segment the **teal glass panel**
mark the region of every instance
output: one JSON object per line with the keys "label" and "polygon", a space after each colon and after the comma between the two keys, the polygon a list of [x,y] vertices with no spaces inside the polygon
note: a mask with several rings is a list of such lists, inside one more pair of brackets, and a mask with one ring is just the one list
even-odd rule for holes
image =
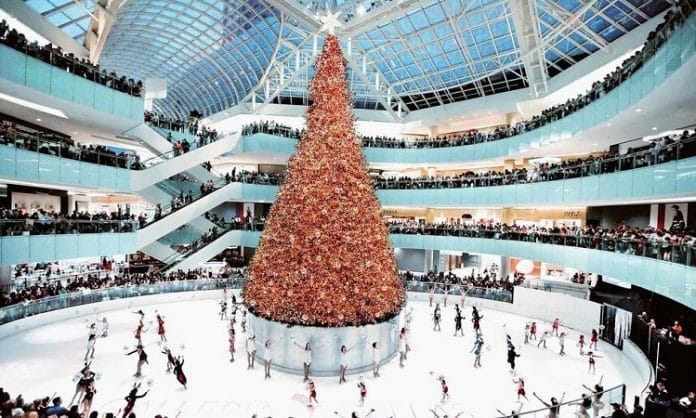
{"label": "teal glass panel", "polygon": [[29,239],[29,254],[30,258],[26,261],[40,260],[55,259],[56,251],[56,241],[54,235],[32,235]]}
{"label": "teal glass panel", "polygon": [[95,103],[95,93],[96,83],[77,77],[76,77],[74,85],[74,100],[76,103],[91,107],[94,107]]}
{"label": "teal glass panel", "polygon": [[56,244],[55,256],[57,260],[63,259],[67,259],[78,258],[82,255],[80,255],[78,239],[79,235],[75,234],[68,234],[64,235],[59,235],[55,236]]}
{"label": "teal glass panel", "polygon": [[0,45],[0,62],[3,62],[0,66],[0,77],[7,80],[20,84],[25,84],[26,80],[26,74],[27,56],[22,53],[4,45]]}
{"label": "teal glass panel", "polygon": [[16,150],[14,147],[6,146],[0,146],[0,176],[7,177],[14,177],[16,174]]}
{"label": "teal glass panel", "polygon": [[38,153],[29,151],[17,150],[15,163],[16,165],[16,177],[27,180],[38,180],[38,170],[39,166],[38,161]]}
{"label": "teal glass panel", "polygon": [[111,167],[99,165],[98,168],[99,172],[98,179],[99,183],[99,187],[111,189],[117,189],[117,172],[124,170]]}
{"label": "teal glass panel", "polygon": [[80,171],[81,163],[78,161],[64,158],[59,161],[59,178],[61,183],[70,184],[80,184],[80,178],[81,180]]}
{"label": "teal glass panel", "polygon": [[79,184],[87,186],[91,186],[98,187],[99,183],[99,166],[95,164],[85,163],[80,163],[80,171]]}
{"label": "teal glass panel", "polygon": [[26,262],[30,260],[30,235],[20,236],[4,237],[0,238],[1,253],[3,257],[0,264],[4,265],[11,264],[16,264]]}
{"label": "teal glass panel", "polygon": [[50,76],[51,78],[51,95],[60,98],[71,101],[74,99],[74,75],[58,67],[51,66]]}
{"label": "teal glass panel", "polygon": [[51,66],[41,61],[33,59],[26,59],[26,86],[47,94],[51,94],[51,77],[49,76],[51,72]]}
{"label": "teal glass panel", "polygon": [[696,158],[690,158],[688,159],[677,161],[677,173],[675,182],[676,192],[681,193],[692,192],[696,183]]}
{"label": "teal glass panel", "polygon": [[130,100],[131,96],[126,94],[115,92],[114,97],[114,107],[113,114],[119,116],[126,118],[131,118],[131,107]]}
{"label": "teal glass panel", "polygon": [[48,182],[55,183],[58,178],[60,173],[59,158],[41,153],[38,154],[39,162],[39,180]]}
{"label": "teal glass panel", "polygon": [[103,111],[108,113],[112,113],[114,109],[114,96],[116,92],[109,88],[99,85],[95,86],[95,90],[94,105],[97,110]]}

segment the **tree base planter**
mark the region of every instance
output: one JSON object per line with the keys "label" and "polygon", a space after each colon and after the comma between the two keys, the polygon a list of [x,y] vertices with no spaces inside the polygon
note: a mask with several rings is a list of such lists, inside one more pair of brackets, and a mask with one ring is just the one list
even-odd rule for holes
{"label": "tree base planter", "polygon": [[256,356],[259,366],[263,367],[264,345],[267,340],[272,340],[272,369],[285,373],[303,375],[305,355],[303,348],[308,341],[312,349],[312,359],[310,377],[339,376],[340,349],[343,344],[350,350],[346,357],[348,364],[347,374],[361,373],[372,370],[373,354],[372,343],[377,341],[380,353],[380,363],[384,364],[394,357],[398,350],[398,336],[402,325],[401,314],[381,323],[355,327],[321,327],[290,325],[261,318],[248,312],[248,332],[254,333],[257,347]]}

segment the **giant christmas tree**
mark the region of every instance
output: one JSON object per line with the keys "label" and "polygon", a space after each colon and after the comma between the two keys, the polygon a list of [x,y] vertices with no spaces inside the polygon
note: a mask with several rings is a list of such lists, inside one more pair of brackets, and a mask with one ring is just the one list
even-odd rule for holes
{"label": "giant christmas tree", "polygon": [[308,112],[306,133],[299,141],[296,152],[289,160],[287,173],[270,213],[268,222],[250,268],[249,279],[244,288],[245,303],[252,312],[261,317],[290,324],[333,326],[359,325],[383,321],[399,312],[404,302],[404,289],[397,277],[397,269],[387,231],[380,214],[380,207],[373,190],[359,141],[354,131],[354,119],[351,109],[351,99],[345,75],[345,63],[337,37],[329,34],[316,64],[316,75],[309,88],[313,103]]}

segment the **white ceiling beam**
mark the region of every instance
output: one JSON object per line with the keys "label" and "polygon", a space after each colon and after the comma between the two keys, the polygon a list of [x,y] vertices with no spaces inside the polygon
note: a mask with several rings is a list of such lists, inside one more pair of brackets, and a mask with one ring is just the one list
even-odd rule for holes
{"label": "white ceiling beam", "polygon": [[548,81],[549,77],[544,56],[544,50],[540,33],[538,15],[534,0],[510,0],[510,6],[519,46],[520,52],[525,69],[528,83],[532,89],[535,96],[537,97],[544,94],[548,91]]}

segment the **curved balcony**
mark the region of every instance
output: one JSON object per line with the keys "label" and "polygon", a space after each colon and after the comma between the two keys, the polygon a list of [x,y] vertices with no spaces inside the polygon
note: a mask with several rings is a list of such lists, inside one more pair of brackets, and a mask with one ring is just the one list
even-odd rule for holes
{"label": "curved balcony", "polygon": [[[510,234],[480,235],[460,230],[457,235],[390,234],[393,248],[411,248],[416,249],[462,251],[505,256],[542,261],[548,263],[566,266],[622,280],[626,282],[656,292],[696,310],[696,247],[681,245],[662,247],[643,245],[639,247],[625,240],[604,240],[598,243],[569,236]],[[256,248],[262,232],[250,231],[231,231],[225,235],[227,245],[239,245]],[[663,261],[667,251],[673,261]]]}
{"label": "curved balcony", "polygon": [[90,221],[74,220],[50,221],[26,220],[0,220],[0,265],[5,265],[66,259],[81,258],[134,253],[137,249],[136,244],[136,236],[137,222],[127,221],[94,220]]}
{"label": "curved balcony", "polygon": [[[103,84],[78,75],[33,57],[24,52],[14,49],[4,44],[0,44],[0,60],[3,64],[0,68],[0,81],[6,81],[24,86],[50,96],[80,105],[89,107],[108,114],[130,120],[142,121],[144,109],[144,99],[106,86],[119,80],[109,80]],[[99,77],[109,77],[107,74]]]}
{"label": "curved balcony", "polygon": [[139,191],[188,169],[193,168],[204,162],[233,148],[240,137],[235,134],[231,134],[183,154],[178,154],[170,151],[143,161],[139,161],[126,155],[119,155],[96,152],[82,153],[76,148],[24,134],[14,133],[2,133],[0,137],[0,177],[10,178],[30,182],[89,187],[122,191]]}
{"label": "curved balcony", "polygon": [[[633,154],[603,161],[583,164],[557,174],[549,173],[548,180],[529,183],[509,184],[513,179],[502,176],[479,177],[474,181],[464,177],[453,180],[435,180],[411,181],[410,188],[400,189],[398,184],[377,183],[377,196],[383,206],[471,207],[476,206],[582,205],[602,203],[640,201],[654,199],[677,198],[696,195],[696,142],[691,141],[689,147],[682,147],[678,142],[671,148],[664,159],[653,158],[658,164],[651,165]],[[250,202],[273,202],[279,186],[264,184],[253,184],[243,183],[238,190],[230,189],[229,199]],[[248,180],[238,177],[237,182],[256,181]]]}
{"label": "curved balcony", "polygon": [[[644,61],[639,69],[615,88],[575,112],[535,129],[502,139],[468,145],[437,148],[383,148],[370,146],[363,149],[368,162],[372,164],[406,163],[419,164],[436,164],[478,161],[522,154],[548,145],[570,140],[583,140],[584,136],[597,135],[591,131],[618,116],[637,104],[655,91],[678,70],[690,61],[696,49],[693,40],[693,29],[696,24],[696,15],[691,15],[667,40],[655,53],[652,57]],[[236,152],[272,152],[290,155],[294,151],[296,140],[286,137],[258,133],[242,137]],[[611,137],[629,139],[641,134],[632,135],[624,128],[620,128],[617,123],[613,128],[601,127]],[[677,100],[674,104],[678,108],[679,104],[672,89],[666,89],[672,91],[661,94],[660,107],[668,107],[671,99]],[[688,71],[681,73],[684,85],[688,85]],[[684,120],[681,126],[685,125],[693,121]],[[630,123],[624,123],[629,129]]]}

